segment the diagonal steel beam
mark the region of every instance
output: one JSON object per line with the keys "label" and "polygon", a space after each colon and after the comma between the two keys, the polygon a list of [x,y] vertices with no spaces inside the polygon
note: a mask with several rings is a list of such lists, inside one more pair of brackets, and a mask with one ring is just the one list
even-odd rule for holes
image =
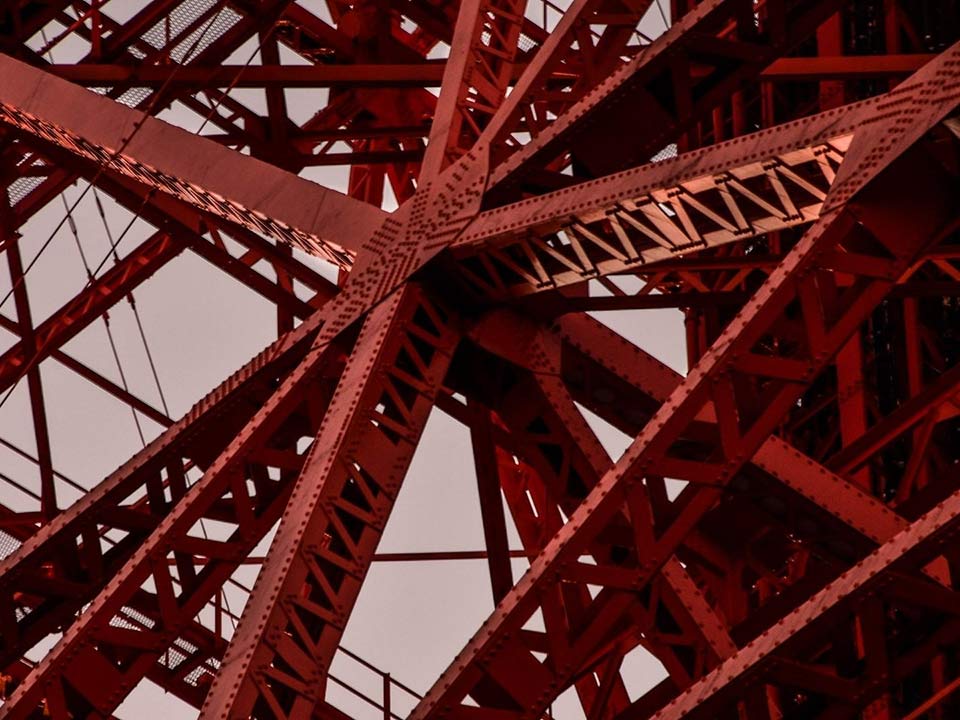
{"label": "diagonal steel beam", "polygon": [[[794,0],[768,0],[760,17],[764,32],[758,33],[751,5],[743,0],[710,0],[700,4],[671,26],[665,33],[572,106],[534,139],[492,171],[487,205],[499,204],[516,196],[525,181],[571,149],[591,177],[602,175],[645,161],[711,111],[715,105],[809,35],[841,4],[839,0],[801,2]],[[706,73],[694,72],[694,65],[709,69]],[[617,138],[615,146],[610,145],[611,138]]]}
{"label": "diagonal steel beam", "polygon": [[[510,94],[497,109],[483,131],[482,138],[499,156],[520,149],[510,133],[525,132],[534,137],[550,125],[550,113],[562,115],[562,111],[581,99],[592,87],[592,83],[608,75],[622,60],[622,56],[631,52],[629,41],[633,39],[635,26],[653,5],[653,0],[575,0],[566,9],[556,25],[546,37],[523,71]],[[555,92],[561,82],[567,85],[562,93]],[[551,112],[543,112],[543,106],[549,107]]]}
{"label": "diagonal steel beam", "polygon": [[365,321],[291,498],[290,507],[279,525],[269,553],[200,717],[250,717],[266,708],[277,717],[311,716],[321,699],[330,664],[402,482],[460,337],[456,319],[447,308],[435,304],[417,286],[407,285],[374,309]]}
{"label": "diagonal steel beam", "polygon": [[346,266],[365,239],[379,226],[385,215],[382,211],[269,165],[231,150],[85,90],[5,55],[0,59],[0,123],[38,137],[97,164],[128,177],[160,193],[171,195],[203,210]]}
{"label": "diagonal steel beam", "polygon": [[483,296],[503,300],[615,273],[643,271],[650,264],[785,229],[810,225],[818,218],[848,148],[859,127],[872,118],[882,97],[784,124],[657,163],[649,163],[599,179],[480,213],[451,249],[470,285]]}
{"label": "diagonal steel beam", "polygon": [[457,23],[427,146],[427,151],[421,166],[421,178],[425,180],[435,176],[473,147],[476,141],[505,98],[509,83],[513,78],[513,63],[518,51],[518,42],[527,4],[526,0],[464,0],[460,5]]}

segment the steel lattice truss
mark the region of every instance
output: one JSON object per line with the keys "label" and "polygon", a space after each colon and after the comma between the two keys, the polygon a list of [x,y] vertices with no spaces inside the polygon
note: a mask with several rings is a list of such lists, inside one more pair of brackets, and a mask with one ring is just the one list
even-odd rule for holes
{"label": "steel lattice truss", "polygon": [[[495,610],[414,709],[411,720],[503,720],[545,717],[555,699],[571,690],[588,720],[663,718],[950,718],[960,713],[960,472],[960,242],[960,4],[944,0],[673,0],[670,28],[654,40],[643,35],[643,20],[660,9],[648,0],[575,0],[566,7],[520,0],[327,0],[323,13],[289,0],[152,0],[121,16],[99,0],[3,0],[0,4],[0,153],[4,187],[0,226],[17,315],[0,320],[19,339],[0,356],[0,391],[26,383],[37,444],[36,511],[3,510],[0,604],[1,717],[109,718],[138,683],[152,681],[196,708],[202,718],[347,718],[327,700],[331,664],[430,412],[436,407],[470,429]],[[276,305],[278,339],[176,420],[67,354],[62,347],[187,249]],[[23,225],[80,180],[156,228],[139,246],[91,275],[82,291],[39,323],[31,320],[29,265],[19,249]],[[59,362],[167,429],[72,505],[58,502],[39,367]],[[690,372],[683,378],[587,313],[679,307],[685,313]],[[202,614],[271,533],[268,553],[231,638]],[[628,693],[620,666],[638,646],[657,657],[668,677],[639,698]],[[612,463],[581,409],[634,438],[623,456]],[[290,119],[285,89],[327,88],[306,123]],[[175,103],[204,119],[203,137],[154,118]],[[346,195],[298,175],[319,166],[349,168]],[[505,509],[532,563],[522,578],[512,573]],[[67,41],[83,42],[84,56],[59,65],[50,58]],[[267,112],[250,109],[236,89],[262,91]],[[256,64],[234,62],[243,47],[255,47]],[[228,530],[214,537],[199,530],[206,520]],[[26,658],[36,646],[51,647],[38,663]]]}

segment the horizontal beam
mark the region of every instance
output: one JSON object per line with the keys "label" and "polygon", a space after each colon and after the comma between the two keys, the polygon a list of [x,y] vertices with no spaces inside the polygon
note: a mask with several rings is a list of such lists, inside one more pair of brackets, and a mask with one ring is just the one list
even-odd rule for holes
{"label": "horizontal beam", "polygon": [[137,65],[99,64],[51,65],[45,69],[52,74],[83,86],[100,86],[127,85],[139,87],[173,87],[178,88],[275,87],[292,88],[329,87],[439,87],[446,63],[428,61],[416,64],[306,65],[223,65],[211,67],[168,65]]}
{"label": "horizontal beam", "polygon": [[124,106],[15,59],[0,55],[0,122],[63,149],[90,163],[122,174],[162,194],[176,197],[206,212],[297,247],[345,267],[352,263],[352,255],[383,221],[385,212],[258,160]]}
{"label": "horizontal beam", "polygon": [[898,55],[790,57],[779,59],[761,73],[761,79],[775,81],[807,81],[872,79],[896,76],[906,76],[918,70],[936,56],[929,54],[900,54]]}
{"label": "horizontal beam", "polygon": [[[371,558],[373,562],[424,562],[445,561],[486,560],[489,556],[488,550],[461,550],[459,551],[428,551],[375,553]],[[245,558],[240,564],[245,565],[260,565],[266,560],[266,556],[258,555],[252,555]],[[531,554],[523,550],[509,550],[508,554],[510,558],[519,558],[532,559]],[[172,559],[169,563],[174,564]]]}

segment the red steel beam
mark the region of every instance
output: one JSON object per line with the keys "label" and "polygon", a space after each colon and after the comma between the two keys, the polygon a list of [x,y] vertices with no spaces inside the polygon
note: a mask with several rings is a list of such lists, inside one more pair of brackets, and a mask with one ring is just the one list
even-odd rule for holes
{"label": "red steel beam", "polygon": [[[593,485],[598,474],[591,466],[606,467],[610,460],[580,418],[570,427],[564,427],[572,405],[562,389],[553,403],[546,399],[552,393],[539,390],[534,383],[528,382],[507,392],[498,407],[498,414],[510,428],[510,448],[496,447],[497,467],[503,494],[523,544],[530,556],[538,554],[549,537],[563,522],[563,513],[570,513],[580,500],[580,487]],[[619,709],[628,705],[628,696],[614,658],[596,673],[583,676],[574,685],[585,714],[593,714],[601,703]],[[558,618],[563,612],[560,605],[581,621],[585,621],[591,593],[586,586],[570,584],[544,617],[546,634],[563,633]],[[688,631],[691,624],[688,617],[667,601],[655,602],[645,624],[655,626],[657,622],[678,624]],[[664,665],[673,671],[677,666],[676,657],[681,651],[664,648]],[[597,553],[601,558],[606,548],[598,547]],[[562,453],[560,463],[555,462],[557,452]],[[684,644],[677,637],[677,646]]]}
{"label": "red steel beam", "polygon": [[494,604],[498,603],[510,590],[514,584],[513,572],[510,560],[509,542],[501,492],[501,484],[498,470],[496,449],[493,438],[493,419],[489,410],[481,405],[473,404],[468,407],[473,419],[470,425],[471,442],[484,535],[484,542]]}
{"label": "red steel beam", "polygon": [[790,57],[778,59],[761,73],[761,79],[779,82],[801,81],[806,82],[818,82],[826,80],[855,80],[885,78],[892,76],[907,76],[918,70],[925,64],[935,58],[934,54],[908,54],[910,55],[887,54],[882,55]]}
{"label": "red steel beam", "polygon": [[[381,211],[250,157],[240,155],[207,140],[123,106],[6,56],[0,58],[0,120],[9,126],[40,137],[97,164],[206,211],[344,265],[350,265],[350,256],[384,219]],[[249,177],[259,178],[254,187],[245,180]]]}
{"label": "red steel beam", "polygon": [[440,87],[445,65],[443,62],[425,61],[419,64],[267,65],[222,65],[215,67],[187,66],[94,64],[51,65],[44,68],[47,72],[82,86],[95,86],[127,85],[138,87],[196,88],[259,87],[306,88],[409,87]]}
{"label": "red steel beam", "polygon": [[458,239],[452,250],[471,284],[483,295],[498,298],[522,295],[619,272],[640,271],[652,263],[791,227],[808,225],[817,219],[857,126],[872,117],[877,99],[849,107],[841,117],[833,111],[792,122],[658,163],[644,165],[600,179],[480,213]]}
{"label": "red steel beam", "polygon": [[[715,105],[749,79],[757,77],[764,68],[796,46],[839,6],[839,1],[795,2],[788,0],[768,0],[759,16],[763,33],[756,33],[754,13],[743,3],[724,0],[708,0],[682,17],[644,51],[603,81],[601,85],[494,170],[489,184],[495,190],[487,201],[499,204],[520,192],[525,178],[551,164],[570,149],[593,177],[645,162],[685,130],[712,111]],[[692,69],[698,65],[709,70],[705,74]],[[610,147],[610,138],[616,138],[616,146]]]}
{"label": "red steel beam", "polygon": [[248,717],[267,710],[277,716],[311,715],[320,701],[325,677],[405,473],[459,339],[456,321],[445,307],[438,307],[415,286],[407,286],[373,310],[365,321],[315,443],[320,450],[311,454],[290,499],[290,508],[278,528],[267,559],[200,716],[205,717]]}
{"label": "red steel beam", "polygon": [[929,418],[945,419],[953,416],[960,412],[954,403],[960,388],[960,368],[954,367],[944,373],[916,396],[903,404],[872,427],[863,435],[828,459],[828,466],[837,472],[849,473],[858,469],[881,447]]}
{"label": "red steel beam", "polygon": [[[34,366],[28,369],[26,373],[40,473],[40,501],[42,517],[48,521],[58,513],[57,495],[52,462],[51,447],[41,376],[38,368]],[[18,320],[18,329],[24,345],[30,351],[37,352],[38,341],[32,318],[30,302],[28,297],[19,243],[20,238],[13,235],[12,228],[2,228],[5,237],[7,258]],[[9,212],[4,208],[2,214],[3,219],[9,219]]]}
{"label": "red steel beam", "polygon": [[[560,115],[592,89],[594,84],[613,71],[621,62],[624,55],[633,53],[630,43],[634,38],[634,29],[653,4],[653,0],[575,0],[566,10],[518,79],[513,89],[484,129],[483,138],[498,161],[516,149],[518,140],[509,135],[517,131],[529,133],[533,138],[551,123],[550,114]],[[559,94],[551,78],[572,76],[573,83]]]}
{"label": "red steel beam", "polygon": [[[830,111],[782,124],[655,163],[642,163],[636,167],[560,190],[481,212],[454,245],[459,251],[494,243],[499,239],[534,230],[539,226],[562,226],[578,219],[582,222],[592,222],[614,211],[627,200],[660,191],[664,201],[675,195],[694,195],[722,185],[743,173],[759,171],[759,176],[766,174],[766,169],[777,166],[781,157],[799,154],[792,162],[803,162],[803,155],[834,140],[844,139],[837,151],[845,152],[851,137],[862,123],[870,121],[881,98],[873,98],[843,107],[843,112]],[[708,202],[710,210],[723,203]],[[695,238],[682,244],[697,245]],[[831,185],[835,178],[830,174],[826,179]],[[747,237],[749,227],[739,232]],[[758,227],[751,232],[764,232],[764,228]],[[842,156],[832,159],[838,164]],[[818,157],[828,149],[824,147]]]}
{"label": "red steel beam", "polygon": [[517,46],[527,4],[526,0],[465,0],[461,3],[456,27],[432,124],[425,157],[421,166],[421,179],[431,179],[473,147],[484,128],[502,103],[513,75],[513,63],[518,51]]}

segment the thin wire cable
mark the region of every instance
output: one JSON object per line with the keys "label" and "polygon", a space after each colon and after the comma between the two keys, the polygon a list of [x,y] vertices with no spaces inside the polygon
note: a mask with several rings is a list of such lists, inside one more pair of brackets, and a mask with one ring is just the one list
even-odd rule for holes
{"label": "thin wire cable", "polygon": [[[133,126],[128,136],[121,140],[120,146],[104,161],[98,164],[94,177],[70,208],[72,212],[80,203],[106,170],[107,166],[119,157],[133,139],[150,116],[172,81],[189,60],[214,23],[221,16],[222,6],[208,21],[185,55],[183,61],[175,66],[173,70],[158,90]],[[29,262],[21,276],[13,286],[0,301],[0,309],[6,303],[13,294],[18,285],[24,281],[26,276],[50,244],[56,235],[66,222],[66,214],[46,239],[33,259]]]}
{"label": "thin wire cable", "polygon": [[[133,314],[156,388],[165,414],[169,416],[170,412],[163,389],[161,385],[156,365],[132,291],[127,294],[127,300]],[[115,264],[119,264],[120,260],[108,221],[98,192],[94,187],[93,194],[108,242],[112,250]]]}
{"label": "thin wire cable", "polygon": [[156,365],[149,345],[147,339],[141,319],[136,306],[131,300],[131,306],[134,311],[134,316],[145,352],[153,379],[165,414],[169,416],[170,412],[160,381]]}
{"label": "thin wire cable", "polygon": [[[186,65],[212,25],[219,17],[222,11],[222,7],[211,18],[185,54],[182,63],[177,65],[161,86],[130,132],[110,158],[98,166],[93,178],[41,246],[39,250],[0,302],[0,309],[7,302],[19,284],[24,282],[29,272],[49,246],[56,235],[66,222],[69,214],[73,212],[106,170],[106,165],[121,154],[133,139],[179,71]],[[150,188],[137,211],[117,240],[93,272],[94,277],[98,274],[136,221],[155,192],[156,188]],[[4,406],[22,379],[36,363],[35,358],[26,364],[20,374],[0,401],[0,409]],[[232,82],[231,87],[238,81],[240,74],[245,68],[241,68]],[[83,289],[90,286],[89,282]]]}
{"label": "thin wire cable", "polygon": [[[227,87],[213,103],[203,122],[194,134],[199,135],[210,121],[213,115],[219,108],[239,80],[243,72],[250,64],[262,48],[264,42],[272,35],[272,28],[270,32],[263,34],[253,51],[235,75],[231,82]],[[220,594],[227,615],[235,631],[237,623],[225,590],[221,588]],[[101,262],[99,268],[103,265],[115,251],[116,245],[123,239],[121,235],[116,244],[112,244],[107,254]],[[206,526],[201,517],[199,524],[205,539],[209,538]],[[166,404],[163,398],[161,388],[161,399],[166,410]],[[3,404],[5,400],[0,402],[0,408]],[[124,233],[130,228],[129,224]],[[159,380],[157,380],[159,390]]]}
{"label": "thin wire cable", "polygon": [[[80,240],[76,224],[64,193],[60,193],[60,198],[65,210],[65,215],[87,275],[87,285],[92,284],[92,274]],[[103,320],[112,354],[114,358],[123,388],[127,392],[129,392],[126,376],[121,363],[115,340],[109,322],[108,314],[104,313]],[[142,444],[145,445],[145,437],[136,410],[131,406],[131,411],[137,432]],[[19,376],[0,404],[0,408],[6,402],[20,380]],[[52,49],[48,49],[46,54],[49,60],[53,62]],[[41,35],[45,43],[48,43],[45,30],[41,28]]]}
{"label": "thin wire cable", "polygon": [[[120,377],[122,385],[125,391],[129,392],[125,375],[122,366],[117,347],[111,331],[109,329],[109,324],[106,320],[106,314],[104,315],[105,323],[108,329],[108,335],[109,343]],[[131,407],[131,410],[142,447],[146,447],[146,442],[142,427],[135,409]]]}
{"label": "thin wire cable", "polygon": [[[244,69],[246,69],[260,51],[264,43],[269,37],[271,33],[265,33],[261,38],[256,47],[228,86],[212,104],[209,112],[195,134],[199,135],[210,121],[213,115],[219,108],[238,81]],[[225,589],[221,588],[220,593],[224,608],[234,631],[237,627],[236,616],[233,612]],[[151,364],[165,411],[169,414],[156,371],[151,359]],[[205,539],[209,539],[208,531],[202,517],[199,523],[201,531]],[[104,264],[112,253],[116,256],[116,244],[111,243],[111,247],[100,266]],[[149,356],[149,349],[146,344],[146,339],[144,335],[143,340]],[[1,408],[4,401],[0,401]],[[129,224],[124,233],[129,229]],[[139,316],[137,320],[139,326]]]}
{"label": "thin wire cable", "polygon": [[[220,16],[220,10],[211,19],[185,56],[183,61],[171,73],[134,127],[127,139],[123,141],[111,160],[119,155],[128,145],[144,122],[160,96],[181,68],[185,65],[213,22]],[[260,40],[246,61],[239,69],[229,84],[212,104],[209,112],[195,134],[199,135],[209,122],[239,80],[243,72],[261,50],[264,43],[274,31],[271,27],[271,31],[261,35]],[[107,166],[103,164],[98,167],[93,179],[57,226],[25,269],[21,277],[21,283],[26,275],[49,245],[56,234],[86,194],[95,184]],[[155,192],[155,188],[151,188],[145,197],[136,214],[129,222],[115,242],[111,242],[109,250],[93,272],[92,277],[96,276],[110,258],[117,256],[116,249],[139,217],[147,203]],[[29,362],[0,401],[0,408],[2,408],[33,363]],[[221,595],[228,615],[235,630],[236,622],[226,594],[221,588]],[[148,348],[148,355],[151,359],[151,364],[165,410],[166,404]],[[138,323],[146,348],[146,339],[138,317]],[[8,299],[12,290],[0,302],[0,309]],[[208,534],[201,518],[201,528],[205,538]],[[119,360],[114,347],[114,353],[119,366]],[[87,287],[91,285],[92,279],[88,279]]]}
{"label": "thin wire cable", "polygon": [[[133,292],[127,293],[127,299],[133,313],[162,405],[165,413],[169,415],[169,410],[156,367],[138,310],[133,297]],[[106,257],[113,257],[115,263],[120,263],[120,258],[116,249],[120,239],[114,240],[103,206],[96,188],[94,188],[93,193],[109,247]],[[146,445],[135,409],[131,408],[141,439],[142,445]],[[232,615],[228,600],[223,589],[220,589],[221,599],[228,612],[228,616]],[[209,538],[205,522],[201,517],[199,525],[205,539]],[[119,370],[120,366],[119,358],[116,353],[116,348],[111,339],[111,343]],[[213,612],[217,612],[215,603]],[[129,224],[124,233],[130,228]],[[125,379],[123,388],[126,389]]]}
{"label": "thin wire cable", "polygon": [[[87,276],[89,286],[93,282],[93,276],[82,245],[75,220],[66,200],[65,193],[60,193],[61,200],[67,212],[68,224]],[[124,370],[121,362],[116,343],[109,320],[109,313],[105,311],[102,318],[110,346],[124,391],[129,393],[129,388]],[[145,436],[136,409],[131,405],[130,409],[142,446],[146,445]]]}
{"label": "thin wire cable", "polygon": [[[209,122],[213,115],[218,109],[239,80],[243,71],[247,68],[262,48],[263,44],[272,34],[272,27],[271,31],[263,34],[253,51],[235,75],[228,87],[220,95],[220,99],[213,102],[205,119],[195,134],[199,135]],[[230,606],[229,599],[225,590],[221,587],[220,594],[229,619],[235,632],[237,626],[235,616]],[[208,534],[202,517],[199,524],[204,537],[208,539]]]}
{"label": "thin wire cable", "polygon": [[[94,184],[100,173],[99,169],[97,174],[71,208],[68,204],[62,192],[60,196],[65,209],[65,216],[73,236],[87,275],[87,284],[84,289],[92,285],[95,277],[112,255],[115,263],[120,263],[120,258],[117,249],[119,245],[141,214],[143,209],[154,193],[153,188],[148,192],[135,215],[128,223],[117,240],[114,241],[99,195]],[[107,237],[109,249],[95,271],[91,270],[81,243],[72,211],[92,187],[96,205]],[[131,291],[127,298],[132,310],[164,411],[169,416],[169,410],[141,319]],[[108,319],[108,315],[105,311],[103,318],[111,349],[124,390],[129,393],[128,385]],[[230,90],[234,87],[240,76],[239,72],[217,102],[213,106],[196,133],[201,133]],[[228,618],[235,632],[237,626],[237,617],[230,607],[229,600],[224,589],[220,589],[220,595]],[[22,274],[25,276],[63,224],[63,219]],[[211,19],[204,31],[185,56],[183,64],[187,62],[206,31],[219,16],[219,11]],[[142,446],[146,445],[144,434],[135,408],[130,407]],[[262,46],[265,36],[245,63],[244,68],[248,67]],[[0,402],[2,408],[19,381],[19,377],[7,394]],[[117,154],[132,140],[133,134],[140,128],[138,123],[131,135],[121,147]],[[205,523],[201,517],[200,522],[201,530],[205,538],[209,537]],[[230,582],[249,592],[247,588],[231,577]],[[53,61],[52,48],[47,47],[48,58]],[[45,43],[48,43],[45,32],[42,28],[41,33]],[[152,102],[145,112],[149,112],[153,106]],[[0,303],[2,308],[6,298]],[[27,492],[26,488],[19,488]]]}
{"label": "thin wire cable", "polygon": [[[39,465],[39,459],[12,442],[0,436],[0,446],[5,447],[17,455],[29,461],[35,465]],[[57,470],[53,469],[53,475],[73,489],[85,493],[90,490],[83,486]]]}
{"label": "thin wire cable", "polygon": [[664,10],[661,4],[661,0],[654,0],[655,3],[663,22],[665,30],[670,29],[670,23]]}

